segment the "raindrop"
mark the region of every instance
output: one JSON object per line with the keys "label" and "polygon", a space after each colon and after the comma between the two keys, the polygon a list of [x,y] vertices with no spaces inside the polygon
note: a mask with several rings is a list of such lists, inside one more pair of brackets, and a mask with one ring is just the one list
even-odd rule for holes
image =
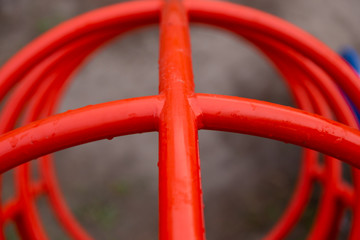
{"label": "raindrop", "polygon": [[9,141],[10,143],[12,148],[15,148],[17,146],[18,140],[16,137],[12,137],[12,139],[11,137]]}

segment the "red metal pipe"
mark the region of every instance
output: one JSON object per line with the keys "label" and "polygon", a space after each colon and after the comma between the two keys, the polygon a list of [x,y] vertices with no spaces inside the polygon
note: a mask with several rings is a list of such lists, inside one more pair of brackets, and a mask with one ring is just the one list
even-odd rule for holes
{"label": "red metal pipe", "polygon": [[360,163],[359,159],[360,155],[360,132],[357,130],[319,116],[314,114],[307,113],[303,111],[260,101],[235,97],[205,94],[198,94],[193,104],[198,104],[202,111],[201,120],[204,129],[235,132],[260,136],[298,145],[316,150],[340,159],[357,168],[360,168]]}
{"label": "red metal pipe", "polygon": [[[69,44],[73,41],[79,38],[86,38],[90,35],[97,35],[108,29],[117,29],[121,30],[123,26],[131,26],[135,28],[141,27],[158,22],[161,1],[145,0],[147,1],[137,1],[118,4],[92,11],[64,23],[46,33],[33,41],[20,51],[3,66],[0,71],[0,99],[2,99],[12,86],[18,82],[35,65],[57,50]],[[119,23],[122,23],[119,29]]]}
{"label": "red metal pipe", "polygon": [[[48,194],[50,202],[57,217],[72,238],[77,239],[91,239],[89,235],[80,227],[67,207],[60,193],[58,185],[55,178],[55,173],[52,166],[50,156],[48,155],[40,158],[40,168],[41,178],[44,183],[43,193]],[[62,90],[66,84],[68,77],[74,71],[74,66],[70,64],[64,64],[62,70],[59,75],[52,82],[48,80],[48,84],[42,84],[36,93],[28,107],[30,109],[26,115],[28,119],[24,122],[30,122],[47,116],[53,114],[57,105],[53,102],[57,102],[61,96]],[[17,167],[22,170],[22,174],[17,177],[19,178],[27,172],[29,171],[30,164],[28,163]],[[21,181],[22,188],[29,189],[33,188],[30,179],[27,181]],[[29,217],[30,221],[34,223],[37,218]],[[43,103],[48,103],[44,107]],[[74,63],[75,67],[78,64]],[[35,201],[34,197],[32,200]]]}
{"label": "red metal pipe", "polygon": [[[192,78],[190,45],[188,33],[187,12],[193,20],[219,26],[244,36],[261,48],[275,63],[286,78],[300,106],[324,115],[331,116],[330,106],[339,120],[354,127],[356,123],[333,81],[342,86],[359,106],[359,80],[337,55],[307,34],[283,21],[255,10],[230,4],[204,1],[187,1],[184,6],[180,1],[171,0],[163,3],[159,1],[136,2],[116,5],[95,11],[64,24],[37,40],[14,57],[0,72],[0,98],[16,83],[22,81],[11,102],[17,111],[8,106],[3,119],[4,129],[10,129],[30,95],[28,91],[36,86],[46,88],[40,81],[42,74],[57,74],[64,70],[55,56],[63,51],[74,42],[108,34],[116,27],[112,36],[103,37],[104,42],[122,31],[116,26],[122,22],[123,30],[128,30],[156,22],[162,7],[160,67],[160,96],[126,100],[84,108],[45,119],[8,133],[0,137],[0,151],[4,154],[0,161],[0,170],[4,171],[22,162],[28,161],[32,158],[63,148],[102,138],[145,131],[160,130],[159,186],[160,214],[160,239],[204,239],[201,191],[197,139],[197,128],[205,128],[243,132],[287,141],[312,148],[341,158],[359,168],[359,131],[305,112],[252,100],[213,95],[195,94]],[[335,236],[339,224],[338,220],[346,202],[355,202],[351,186],[344,185],[339,173],[339,164],[334,160],[326,161],[324,170],[316,161],[316,152],[307,151],[304,159],[306,171],[299,185],[299,199],[293,200],[288,223],[279,228],[283,237],[290,230],[304,207],[313,181],[322,179],[325,188],[320,217],[315,220],[319,224],[309,236],[313,239],[328,239]],[[352,240],[360,236],[356,229],[360,220],[359,204],[355,204],[354,221],[351,234]],[[40,102],[28,108],[29,114],[48,115],[41,108]],[[37,74],[33,67],[39,64],[59,64],[59,68],[40,67]],[[359,172],[354,170],[356,198],[359,194]],[[21,181],[28,192],[35,184]],[[55,89],[51,105],[60,100]],[[35,221],[36,215],[29,206],[26,210]],[[49,125],[60,122],[61,127],[55,131]],[[86,126],[80,126],[81,119],[90,119]],[[63,56],[69,57],[75,53],[75,48]],[[50,188],[56,186],[55,181],[48,180]],[[27,196],[21,196],[30,204],[33,200]],[[14,162],[7,161],[5,156],[13,156]],[[33,82],[24,78],[25,74],[32,76]],[[68,216],[64,220],[65,225],[72,222]],[[23,171],[19,176],[24,179],[28,171]],[[83,50],[92,51],[86,43]],[[19,227],[24,227],[25,223],[22,219]],[[75,68],[79,63],[69,64]],[[291,77],[296,71],[298,77]],[[97,39],[94,44],[102,44]],[[34,232],[42,232],[36,227]],[[30,147],[31,140],[36,143]],[[56,81],[50,77],[47,81]]]}
{"label": "red metal pipe", "polygon": [[159,129],[159,140],[160,144],[159,167],[159,238],[163,240],[180,240],[184,239],[195,240],[204,239],[205,235],[203,219],[203,211],[202,194],[200,180],[200,166],[198,154],[198,141],[196,119],[188,100],[194,93],[194,87],[191,62],[191,55],[188,22],[186,12],[181,2],[177,0],[169,0],[164,2],[161,18],[160,31],[160,55],[159,66],[160,84],[159,89],[165,100],[160,116]]}
{"label": "red metal pipe", "polygon": [[360,85],[358,77],[350,67],[335,53],[321,42],[306,32],[281,19],[254,9],[247,7],[225,2],[202,0],[192,1],[187,1],[183,2],[188,10],[191,21],[209,24],[215,26],[232,31],[241,29],[248,30],[263,34],[265,36],[270,36],[274,39],[287,45],[311,59],[328,73],[335,77],[332,79],[346,92],[354,102],[359,109],[360,107]]}
{"label": "red metal pipe", "polygon": [[[272,45],[272,48],[267,48],[261,45],[261,48],[265,53],[274,63],[288,81],[290,87],[294,95],[297,96],[298,92],[302,92],[306,90],[308,96],[296,97],[301,106],[309,111],[314,108],[317,113],[330,118],[332,115],[326,101],[322,96],[322,92],[312,83],[311,78],[304,74],[304,72],[310,72],[307,66],[303,66],[295,60],[294,66],[291,62],[295,59],[286,59],[290,56],[284,56],[283,52],[279,51],[272,55],[270,50],[279,49]],[[329,207],[322,207],[318,214],[316,222],[327,221],[335,222],[337,219],[335,215],[330,215],[328,214],[334,210],[333,206],[325,203],[326,202],[338,202],[337,188],[340,188],[339,183],[341,176],[341,165],[337,160],[333,159],[329,161],[325,161],[326,168],[325,169],[326,177],[324,193],[319,205]],[[293,198],[289,207],[284,215],[273,230],[269,234],[266,239],[281,239],[289,232],[301,215],[301,214],[305,207],[305,201],[308,197],[311,189],[305,185],[302,184],[300,189],[297,189],[296,198]],[[328,224],[318,224],[314,227],[319,231],[311,233],[309,239],[328,239],[328,236],[321,236],[322,233],[327,234],[328,232],[324,230],[322,226],[328,226]],[[342,109],[349,108],[337,88],[333,93],[339,100],[337,104],[343,103]],[[305,167],[309,173],[317,166],[308,163]],[[304,105],[303,101],[308,98],[309,96],[311,106]],[[300,178],[300,180],[309,184],[313,184],[308,179]],[[312,78],[320,79],[322,77],[312,74]],[[332,183],[328,183],[330,179],[333,179]],[[304,69],[299,69],[296,65],[301,67]],[[354,121],[352,117],[349,121]],[[297,193],[301,191],[301,195]]]}
{"label": "red metal pipe", "polygon": [[[32,159],[69,147],[92,141],[130,134],[152,131],[156,131],[158,123],[157,115],[163,101],[160,97],[153,96],[148,97],[129,99],[89,106],[52,116],[48,118],[31,123],[25,126],[4,134],[0,138],[0,171],[1,173]],[[87,119],[86,123],[83,119]]]}

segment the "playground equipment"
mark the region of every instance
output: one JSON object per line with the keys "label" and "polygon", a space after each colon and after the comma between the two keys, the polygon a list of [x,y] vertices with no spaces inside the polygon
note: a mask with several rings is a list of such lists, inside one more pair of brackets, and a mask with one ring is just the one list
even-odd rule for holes
{"label": "playground equipment", "polygon": [[[282,239],[289,233],[300,217],[306,205],[315,182],[320,183],[323,189],[317,215],[308,239],[336,239],[342,217],[345,209],[351,209],[352,219],[349,239],[360,239],[360,172],[360,133],[357,129],[358,123],[342,92],[343,90],[356,107],[360,108],[360,84],[358,75],[335,53],[311,36],[283,20],[253,9],[228,3],[203,0],[184,1],[176,0],[148,0],[123,3],[96,10],[65,22],[32,42],[12,58],[0,71],[0,98],[7,96],[0,120],[0,173],[15,168],[16,194],[10,201],[2,204],[0,219],[2,227],[10,221],[14,222],[22,239],[48,239],[33,200],[41,194],[46,195],[60,223],[72,239],[92,239],[78,223],[65,205],[55,178],[51,154],[56,151],[92,141],[129,134],[153,131],[159,131],[160,152],[159,157],[159,239],[205,239],[197,134],[199,129],[226,131],[255,135],[304,146],[301,172],[293,197],[283,215],[264,239]],[[160,82],[158,95],[110,102],[53,115],[73,73],[91,52],[123,33],[151,24],[160,23]],[[286,80],[300,110],[275,104],[254,100],[220,95],[195,93],[192,76],[191,57],[188,28],[189,21],[222,28],[246,39],[260,49],[273,63]],[[341,176],[341,164],[340,160],[352,165],[353,184],[346,183]],[[35,182],[29,174],[30,160],[39,158],[41,179]],[[326,154],[324,162],[319,161],[319,152]],[[13,129],[20,118],[22,127]],[[2,232],[0,238],[5,238]]]}

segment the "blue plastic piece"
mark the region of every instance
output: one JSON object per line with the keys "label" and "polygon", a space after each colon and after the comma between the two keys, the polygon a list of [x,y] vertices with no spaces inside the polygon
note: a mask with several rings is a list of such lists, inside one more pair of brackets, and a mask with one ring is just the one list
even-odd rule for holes
{"label": "blue plastic piece", "polygon": [[347,47],[343,49],[340,54],[353,68],[359,75],[360,73],[360,57],[356,51],[356,50],[350,47]]}
{"label": "blue plastic piece", "polygon": [[[345,47],[340,53],[344,60],[346,60],[353,68],[359,75],[360,73],[360,57],[356,50],[350,47]],[[359,126],[360,124],[360,113],[359,109],[357,109],[351,100],[346,96],[345,97],[352,109],[357,119]],[[359,80],[360,82],[360,78],[359,76]]]}

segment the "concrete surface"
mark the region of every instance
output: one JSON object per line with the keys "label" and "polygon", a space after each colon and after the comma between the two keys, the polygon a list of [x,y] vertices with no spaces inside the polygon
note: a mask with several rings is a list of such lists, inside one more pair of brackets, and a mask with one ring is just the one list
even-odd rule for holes
{"label": "concrete surface", "polygon": [[[56,153],[56,165],[60,183],[71,208],[83,226],[97,239],[157,239],[157,133],[152,133],[124,137],[88,144]],[[200,131],[200,151],[202,171],[207,236],[208,240],[233,239],[260,239],[271,227],[281,214],[293,190],[299,167],[300,148],[271,140],[236,134]],[[193,26],[191,30],[194,71],[197,92],[215,93],[253,98],[292,106],[292,101],[283,82],[269,63],[265,61],[251,45],[228,33],[201,26]],[[151,27],[122,37],[100,51],[80,71],[65,97],[60,112],[92,104],[125,98],[156,94],[158,77],[158,28]],[[360,51],[360,32],[358,26],[360,19],[360,0],[296,0],[290,1],[240,0],[235,2],[266,11],[289,21],[311,33],[335,50],[349,44]],[[98,1],[92,0],[0,0],[0,66],[23,46],[48,29],[63,21],[89,10],[117,2],[113,0]],[[40,198],[39,205],[45,224],[52,239],[67,239],[58,227],[44,198]],[[303,239],[309,229],[316,207],[316,195],[304,216],[289,239]],[[5,177],[3,192],[9,196],[11,189],[11,177],[8,172]],[[343,236],[347,235],[345,223]]]}

